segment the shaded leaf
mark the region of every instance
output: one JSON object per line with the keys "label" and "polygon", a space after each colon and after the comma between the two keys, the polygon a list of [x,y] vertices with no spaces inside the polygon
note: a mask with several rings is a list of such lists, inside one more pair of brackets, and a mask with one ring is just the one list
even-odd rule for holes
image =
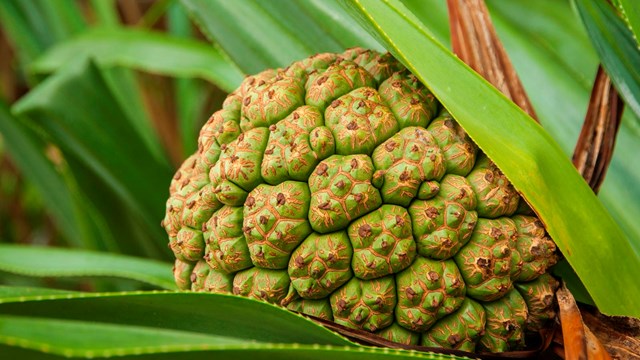
{"label": "shaded leaf", "polygon": [[[174,83],[175,85],[175,93],[174,97],[175,101],[182,147],[182,157],[185,158],[196,151],[199,128],[205,120],[201,113],[202,109],[207,101],[208,92],[196,79],[182,78],[177,78]],[[167,17],[168,31],[174,36],[185,38],[192,36],[192,27],[187,13],[183,6],[178,2],[174,2],[168,10]]]}
{"label": "shaded leaf", "polygon": [[71,40],[60,43],[35,61],[31,66],[32,71],[43,73],[53,72],[62,67],[73,59],[88,57],[93,59],[102,66],[122,66],[155,73],[177,77],[200,77],[209,81],[223,89],[230,92],[238,86],[243,77],[242,72],[215,49],[208,45],[194,40],[169,36],[165,34],[142,30],[122,29],[95,29]]}
{"label": "shaded leaf", "polygon": [[[302,1],[288,0],[296,3],[303,8],[306,14],[309,18],[304,22],[310,22],[311,18],[324,32],[324,36],[333,38],[339,44],[341,49],[359,46],[361,47],[383,51],[384,49],[379,43],[360,26],[349,15],[345,13],[336,0],[314,0]],[[313,49],[314,52],[327,51],[318,47]]]}
{"label": "shaded leaf", "polygon": [[21,301],[22,298],[27,297],[45,296],[54,295],[59,295],[72,293],[71,291],[67,291],[47,288],[27,287],[8,286],[0,285],[0,299],[3,299],[3,301]]}
{"label": "shaded leaf", "polygon": [[120,277],[144,282],[167,289],[172,289],[176,288],[170,264],[157,261],[115,254],[49,247],[42,247],[0,244],[0,270],[27,276],[52,277],[81,276],[103,276]]}
{"label": "shaded leaf", "polygon": [[295,61],[319,52],[339,52],[346,48],[358,45],[374,47],[375,42],[341,11],[334,0],[300,2],[292,0],[268,2],[254,0],[237,2],[221,0],[182,0],[191,16],[209,38],[225,50],[244,72],[253,74],[268,68],[284,67]]}
{"label": "shaded leaf", "polygon": [[[172,171],[166,162],[158,162],[132,125],[132,121],[119,105],[101,73],[94,65],[86,62],[72,63],[45,81],[14,105],[15,113],[30,119],[33,125],[43,129],[62,150],[80,161],[107,185],[129,209],[131,220],[144,226],[145,231],[139,239],[148,243],[147,247],[156,248],[156,254],[167,254],[165,235],[158,225],[163,215],[164,201]],[[129,239],[117,239],[124,242]]]}
{"label": "shaded leaf", "polygon": [[3,141],[13,160],[20,170],[32,183],[38,191],[56,223],[72,245],[88,248],[97,248],[93,238],[94,233],[89,230],[89,220],[82,208],[82,204],[79,200],[79,194],[72,188],[70,183],[46,156],[45,151],[46,144],[26,126],[9,112],[7,105],[0,101],[0,132],[3,137]]}
{"label": "shaded leaf", "polygon": [[87,26],[77,3],[66,1],[33,1],[7,0],[0,3],[0,24],[12,40],[22,63],[28,63],[34,59],[43,51],[57,42],[64,40],[81,31]]}
{"label": "shaded leaf", "polygon": [[615,0],[618,4],[618,8],[627,25],[632,32],[637,45],[640,47],[640,2],[633,0]]}
{"label": "shaded leaf", "polygon": [[623,99],[636,116],[640,116],[640,51],[631,31],[625,25],[622,19],[616,15],[614,8],[606,2],[594,0],[573,0],[597,52],[607,73],[611,78]]}
{"label": "shaded leaf", "polygon": [[[403,359],[418,358],[441,359],[462,359],[456,356],[399,350],[364,347],[352,343],[309,320],[282,308],[252,299],[228,295],[201,293],[173,293],[169,292],[149,293],[74,294],[26,296],[19,299],[0,289],[0,341],[2,353],[46,359],[55,358],[41,352],[70,356],[94,357],[119,355],[123,358],[174,358],[178,352],[181,359],[203,359],[215,354],[216,358],[229,359],[245,358],[256,359],[327,359]],[[18,289],[16,293],[24,293],[24,289]],[[19,348],[31,349],[36,351],[19,350]]]}
{"label": "shaded leaf", "polygon": [[[217,359],[228,359],[232,360],[241,359],[261,360],[284,359],[298,360],[296,359],[324,360],[328,358],[340,360],[417,359],[448,360],[467,359],[453,356],[428,353],[424,353],[372,348],[337,347],[317,345],[308,345],[304,346],[296,345],[268,344],[263,346],[257,345],[241,349],[230,348],[222,350],[208,350],[199,346],[192,349],[167,353],[159,353],[118,356],[117,359],[128,360],[145,359],[172,360],[178,357],[182,360],[208,360],[213,356]],[[4,346],[0,344],[0,353],[5,354],[11,358],[24,359],[50,360],[59,359],[63,357],[36,352],[15,347]]]}
{"label": "shaded leaf", "polygon": [[183,3],[196,23],[211,40],[223,48],[234,62],[244,71],[248,73],[256,73],[267,68],[274,68],[283,66],[297,59],[305,57],[309,53],[308,46],[298,39],[295,34],[286,31],[276,19],[270,16],[254,1],[231,2],[222,0],[182,0]]}
{"label": "shaded leaf", "polygon": [[75,293],[71,295],[27,296],[17,299],[13,296],[0,297],[0,313],[18,316],[51,317],[62,319],[151,327],[239,338],[247,341],[310,344],[350,345],[348,341],[317,324],[301,316],[282,308],[263,302],[233,295],[187,292],[138,292],[134,293]]}

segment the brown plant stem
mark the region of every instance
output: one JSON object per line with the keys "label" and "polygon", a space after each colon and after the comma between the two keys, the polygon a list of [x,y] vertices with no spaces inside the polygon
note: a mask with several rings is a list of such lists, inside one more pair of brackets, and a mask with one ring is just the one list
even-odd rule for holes
{"label": "brown plant stem", "polygon": [[483,0],[447,0],[449,12],[449,19],[453,51],[457,56],[488,81],[537,121],[537,116],[520,80],[499,38],[491,21],[488,10]]}
{"label": "brown plant stem", "polygon": [[621,119],[624,104],[614,87],[610,79],[600,65],[595,79],[585,120],[574,151],[573,163],[578,170],[589,184],[596,194],[603,181],[612,158],[615,142]]}

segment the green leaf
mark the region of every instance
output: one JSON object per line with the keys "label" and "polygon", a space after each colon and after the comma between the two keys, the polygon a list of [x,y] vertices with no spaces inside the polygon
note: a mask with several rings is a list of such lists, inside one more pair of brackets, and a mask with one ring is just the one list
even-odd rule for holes
{"label": "green leaf", "polygon": [[[414,352],[392,349],[352,347],[339,347],[312,345],[301,346],[297,345],[268,344],[264,345],[257,344],[240,349],[229,348],[221,350],[211,350],[204,346],[199,346],[181,351],[168,352],[164,353],[161,347],[149,349],[150,352],[156,350],[156,353],[119,356],[118,351],[110,351],[117,353],[119,360],[145,360],[149,359],[162,360],[174,360],[177,356],[182,360],[209,360],[215,355],[215,359],[228,359],[232,360],[241,359],[260,360],[283,359],[297,359],[324,360],[329,358],[337,360],[370,360],[387,359],[392,360],[420,359],[443,360],[463,360],[469,358],[438,354]],[[63,359],[63,357],[41,353],[14,347],[2,346],[0,343],[0,352],[12,359],[25,359],[50,360]],[[91,352],[84,357],[93,357],[95,353]]]}
{"label": "green leaf", "polygon": [[44,317],[150,327],[240,338],[246,341],[309,344],[326,344],[340,346],[352,344],[342,337],[307,319],[283,308],[259,301],[233,295],[187,292],[125,292],[121,293],[78,293],[59,295],[49,295],[25,296],[19,299],[14,296],[0,297],[0,313],[8,315]]}
{"label": "green leaf", "polygon": [[277,21],[262,10],[256,2],[251,1],[197,0],[182,0],[191,16],[209,38],[220,45],[240,68],[248,73],[255,73],[268,68],[280,67],[297,59],[305,57],[308,52],[307,45],[298,40],[294,34],[285,31]]}
{"label": "green leaf", "polygon": [[24,347],[68,357],[86,356],[91,354],[103,357],[116,355],[182,351],[186,349],[235,348],[243,347],[243,339],[221,336],[204,335],[196,333],[132,326],[122,326],[79,321],[59,320],[24,317],[0,316],[0,322],[2,326],[0,333],[0,341],[19,343]]}
{"label": "green leaf", "polygon": [[[340,45],[340,49],[351,48],[356,46],[383,51],[384,49],[378,41],[370,35],[347,14],[343,10],[336,0],[315,0],[301,1],[289,0],[303,8],[306,15],[305,23],[314,22],[324,31],[324,37],[331,37]],[[320,52],[324,50],[314,44],[314,52]],[[279,18],[284,17],[280,14]]]}
{"label": "green leaf", "polygon": [[71,40],[60,43],[35,61],[31,66],[31,70],[40,73],[51,73],[61,68],[73,59],[82,58],[92,58],[102,66],[122,66],[149,72],[178,77],[199,77],[209,81],[227,91],[233,91],[243,79],[243,74],[236,66],[221,55],[219,51],[204,43],[190,39],[173,37],[165,34],[142,30],[124,29],[95,29]]}
{"label": "green leaf", "polygon": [[604,1],[596,0],[573,0],[597,52],[607,73],[611,78],[617,90],[627,105],[636,115],[640,118],[640,51],[631,31],[625,25],[622,19],[617,16],[613,7]]}
{"label": "green leaf", "polygon": [[161,287],[165,289],[175,289],[175,283],[171,269],[172,265],[167,263],[135,257],[106,253],[48,247],[24,246],[20,245],[0,244],[0,270],[27,276],[50,277],[84,276],[103,276],[118,277],[140,281]]}
{"label": "green leaf", "polygon": [[77,3],[63,0],[37,1],[5,0],[0,3],[0,23],[8,35],[16,49],[23,65],[30,62],[42,52],[57,42],[65,39],[82,30],[87,26]]}
{"label": "green leaf", "polygon": [[618,315],[640,316],[640,308],[634,299],[640,297],[640,287],[635,277],[640,271],[640,259],[621,230],[565,156],[555,141],[521,110],[440,44],[400,2],[391,0],[385,2],[362,0],[347,3],[348,7],[370,32],[386,44],[388,49],[428,86],[434,94],[461,124],[479,146],[502,170],[538,213],[545,223],[549,233],[583,281],[602,312]]}
{"label": "green leaf", "polygon": [[46,296],[57,295],[70,294],[74,292],[47,288],[26,287],[10,286],[0,285],[0,296],[1,302],[20,302],[23,298],[30,297]]}
{"label": "green leaf", "polygon": [[88,248],[97,248],[94,237],[95,233],[90,230],[89,220],[78,192],[73,190],[72,181],[63,175],[62,169],[56,169],[54,165],[45,155],[45,145],[37,135],[21,121],[10,114],[9,110],[5,103],[0,100],[0,133],[3,137],[3,141],[13,161],[19,168],[22,174],[35,186],[60,229],[72,245]]}
{"label": "green leaf", "polygon": [[[202,113],[207,103],[210,92],[199,82],[195,79],[177,78],[174,82],[175,89],[174,94],[182,147],[182,153],[185,158],[196,151],[197,147],[197,141],[199,130],[205,119]],[[184,7],[178,2],[174,2],[168,10],[167,15],[167,19],[168,31],[174,36],[182,38],[188,38],[193,36],[191,23]]]}
{"label": "green leaf", "polygon": [[[163,216],[164,201],[171,176],[172,170],[165,162],[158,162],[139,134],[134,129],[133,122],[117,101],[99,69],[89,62],[83,61],[79,63],[71,63],[49,78],[14,105],[14,112],[31,120],[33,125],[42,129],[62,150],[71,160],[77,159],[96,176],[103,181],[129,210],[128,214],[130,221],[143,227],[144,231],[131,235],[141,241],[146,241],[148,245],[142,245],[157,250],[150,256],[168,255],[165,235],[158,224]],[[91,194],[90,189],[87,194],[90,198],[101,194]],[[132,240],[121,237],[118,241],[127,242]]]}
{"label": "green leaf", "polygon": [[[175,358],[178,352],[181,359],[203,359],[212,357],[227,359],[327,359],[409,359],[418,358],[441,359],[463,359],[456,356],[359,346],[301,316],[279,307],[247,298],[220,294],[155,292],[91,294],[73,293],[56,295],[38,294],[19,298],[0,288],[0,336],[1,352],[49,359],[43,352],[65,356],[100,357],[117,355],[121,358]],[[23,351],[15,347],[38,351]]]}
{"label": "green leaf", "polygon": [[23,63],[27,63],[37,56],[43,50],[44,46],[38,37],[33,34],[33,29],[25,18],[16,1],[4,1],[0,3],[0,23],[8,38],[11,39],[19,58]]}
{"label": "green leaf", "polygon": [[[133,127],[140,135],[144,144],[148,147],[157,162],[168,165],[167,155],[159,140],[156,130],[153,128],[153,124],[145,106],[142,89],[134,72],[129,69],[121,67],[102,67],[101,73],[113,96],[118,103],[119,107],[125,112]],[[73,58],[72,62],[80,62],[85,59],[79,58]]]}
{"label": "green leaf", "polygon": [[618,7],[629,28],[632,32],[637,45],[640,46],[640,2],[633,0],[616,0],[619,4]]}
{"label": "green leaf", "polygon": [[117,7],[115,0],[90,0],[92,10],[99,24],[106,27],[119,25],[119,20],[118,16]]}
{"label": "green leaf", "polygon": [[571,293],[577,301],[588,305],[595,306],[593,300],[586,289],[576,273],[571,267],[566,260],[563,260],[553,267],[553,274],[561,278],[566,284]]}
{"label": "green leaf", "polygon": [[317,52],[339,52],[346,48],[358,45],[380,48],[370,37],[357,28],[353,20],[345,16],[332,0],[302,2],[291,0],[272,2],[257,1],[193,0],[182,0],[191,16],[209,38],[221,46],[238,65],[247,73],[256,73],[267,68],[283,67]]}

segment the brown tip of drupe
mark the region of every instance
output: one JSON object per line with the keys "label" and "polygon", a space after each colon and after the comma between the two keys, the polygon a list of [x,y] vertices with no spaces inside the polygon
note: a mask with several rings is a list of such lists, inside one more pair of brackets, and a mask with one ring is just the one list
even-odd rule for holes
{"label": "brown tip of drupe", "polygon": [[444,121],[444,125],[448,128],[454,128],[455,126],[455,124],[453,120],[449,119],[448,119]]}
{"label": "brown tip of drupe", "polygon": [[365,224],[361,226],[358,229],[358,235],[360,235],[360,237],[367,237],[371,235],[371,225],[367,224]]}
{"label": "brown tip of drupe", "polygon": [[330,209],[330,202],[328,201],[326,202],[319,205],[318,204],[318,208],[322,210],[326,210]]}
{"label": "brown tip of drupe", "polygon": [[328,169],[328,165],[326,163],[322,163],[318,165],[315,172],[316,174],[321,176],[326,174]]}
{"label": "brown tip of drupe", "polygon": [[434,271],[429,271],[427,275],[427,278],[431,281],[436,281],[440,279],[440,277],[438,273]]}

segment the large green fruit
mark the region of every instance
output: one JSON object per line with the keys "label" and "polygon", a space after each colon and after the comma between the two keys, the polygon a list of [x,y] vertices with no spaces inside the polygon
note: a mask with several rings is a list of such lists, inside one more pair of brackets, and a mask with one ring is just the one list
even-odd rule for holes
{"label": "large green fruit", "polygon": [[201,129],[198,151],[185,161],[172,180],[164,225],[177,260],[174,271],[178,287],[196,291],[227,292],[264,300],[350,327],[371,331],[393,341],[473,351],[478,350],[500,352],[524,347],[524,333],[540,329],[554,314],[553,293],[558,283],[546,272],[556,261],[556,249],[543,226],[499,169],[486,157],[420,81],[390,55],[353,48],[342,54],[322,54],[294,63],[285,69],[270,70],[248,77]]}

